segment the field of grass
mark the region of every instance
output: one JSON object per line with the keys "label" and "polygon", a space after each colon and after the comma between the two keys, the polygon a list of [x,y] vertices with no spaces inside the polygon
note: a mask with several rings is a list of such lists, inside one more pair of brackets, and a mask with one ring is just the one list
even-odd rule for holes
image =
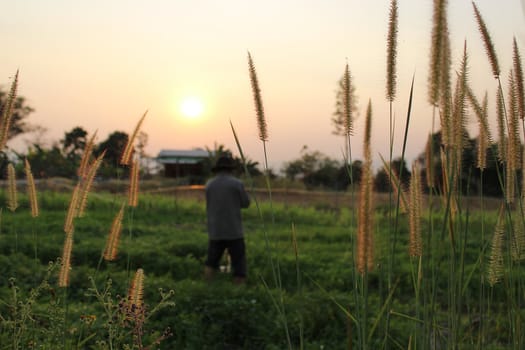
{"label": "field of grass", "polygon": [[[29,162],[24,161],[28,195],[17,194],[14,164],[8,162],[8,181],[0,196],[0,278],[0,349],[408,349],[523,349],[525,345],[525,276],[522,265],[525,258],[525,161],[522,138],[525,114],[525,96],[523,72],[517,43],[514,38],[512,68],[505,95],[496,54],[486,25],[474,2],[473,9],[498,89],[496,99],[497,133],[488,129],[488,97],[478,101],[469,82],[467,45],[459,67],[452,67],[446,1],[434,1],[429,72],[429,102],[434,108],[434,120],[440,124],[439,134],[432,127],[423,162],[414,161],[407,189],[400,182],[402,169],[392,169],[393,141],[385,165],[393,192],[380,196],[373,192],[372,146],[371,142],[372,104],[369,100],[364,125],[363,159],[359,186],[346,193],[312,193],[272,188],[270,177],[263,176],[266,188],[251,191],[253,205],[244,212],[249,277],[246,285],[235,286],[226,272],[210,283],[202,279],[207,240],[202,188],[156,188],[153,183],[138,190],[140,158],[133,153],[135,138],[146,113],[140,120],[123,150],[119,165],[129,168],[129,178],[97,183],[94,179],[105,153],[93,157],[94,136],[85,144],[75,183],[42,181],[37,196]],[[349,180],[353,183],[350,139],[354,132],[352,79],[347,63],[343,77],[338,125],[345,140]],[[391,1],[387,42],[387,99],[390,106],[390,135],[394,135],[393,105],[396,93],[397,0]],[[269,138],[254,61],[248,53],[248,64],[260,139],[265,157],[264,174],[269,174],[266,147]],[[469,197],[470,185],[483,189],[483,175],[490,162],[503,198]],[[464,158],[468,107],[479,120],[476,160]],[[19,74],[15,75],[0,123],[0,151],[5,148]],[[401,157],[404,161],[411,116],[412,86],[406,117]],[[234,126],[230,125],[242,160],[246,163]],[[244,178],[250,190],[255,179]]]}
{"label": "field of grass", "polygon": [[[1,217],[0,236],[1,268],[0,281],[1,348],[13,348],[14,340],[22,348],[93,348],[119,348],[136,343],[137,332],[131,319],[118,320],[120,298],[124,298],[134,273],[139,267],[145,271],[144,301],[147,305],[141,340],[146,347],[167,332],[171,335],[162,341],[159,348],[212,349],[250,348],[279,349],[288,347],[286,329],[293,347],[309,349],[345,349],[349,342],[357,342],[358,335],[351,319],[364,304],[370,348],[381,347],[386,342],[393,348],[407,348],[424,321],[417,307],[432,307],[426,303],[417,304],[413,277],[418,264],[408,256],[408,230],[406,217],[400,216],[398,242],[395,253],[396,263],[389,272],[387,236],[389,218],[386,211],[376,213],[376,268],[368,274],[367,300],[362,300],[355,282],[353,242],[355,238],[355,213],[342,204],[338,209],[312,205],[292,205],[260,203],[260,213],[254,205],[244,213],[248,260],[249,276],[247,286],[234,286],[228,274],[221,274],[211,283],[203,282],[202,273],[207,244],[204,203],[198,199],[179,198],[175,195],[143,195],[138,207],[126,209],[118,258],[112,262],[102,261],[101,257],[112,221],[123,200],[121,195],[102,192],[93,193],[84,217],[76,220],[70,284],[67,288],[57,288],[57,267],[46,277],[50,262],[56,262],[61,255],[64,236],[63,226],[70,197],[68,193],[42,192],[39,197],[41,209],[39,217],[32,219],[25,197],[20,198],[20,207],[14,212],[4,210]],[[497,284],[489,289],[489,308],[480,313],[480,248],[489,244],[480,240],[481,220],[479,211],[475,210],[468,215],[469,233],[464,242],[463,268],[464,282],[458,296],[458,348],[469,348],[479,341],[480,317],[484,318],[483,334],[486,348],[506,348],[512,338],[510,313],[524,313],[508,303],[506,284]],[[421,276],[434,282],[436,295],[431,328],[440,344],[450,344],[449,316],[450,260],[443,244],[437,246],[433,255],[436,267],[433,276]],[[484,229],[492,230],[496,223],[497,213],[484,211]],[[441,235],[442,213],[435,213],[432,218],[436,234]],[[275,285],[268,254],[278,266],[279,284]],[[395,288],[388,292],[388,273],[395,275]],[[167,299],[160,309],[149,315],[161,300],[163,294]],[[265,242],[265,234],[269,237],[269,248]],[[2,192],[0,202],[7,201]],[[386,300],[391,307],[385,311]]]}

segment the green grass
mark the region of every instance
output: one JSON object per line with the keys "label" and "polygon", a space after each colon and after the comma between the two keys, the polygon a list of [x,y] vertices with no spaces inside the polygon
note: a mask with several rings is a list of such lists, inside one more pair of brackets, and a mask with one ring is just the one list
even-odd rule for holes
{"label": "green grass", "polygon": [[[272,271],[267,261],[262,227],[255,206],[244,211],[249,275],[247,286],[241,287],[232,286],[229,275],[221,274],[210,284],[203,282],[202,273],[207,244],[204,203],[167,196],[142,196],[130,222],[131,212],[126,213],[119,256],[115,262],[98,264],[111,222],[120,202],[115,194],[94,193],[85,217],[76,221],[70,287],[65,291],[56,287],[57,270],[51,273],[48,284],[28,307],[24,327],[19,319],[16,327],[22,329],[21,346],[26,347],[32,342],[49,349],[58,336],[64,348],[76,348],[81,338],[85,348],[108,348],[108,319],[103,309],[104,303],[91,295],[91,277],[100,291],[110,279],[113,299],[126,294],[131,272],[143,267],[146,275],[145,300],[150,310],[162,299],[158,289],[175,291],[170,300],[175,304],[156,312],[145,324],[145,346],[169,328],[172,336],[162,341],[161,348],[224,348],[279,349],[288,347],[272,297],[282,296],[293,347],[299,347],[301,327],[304,349],[345,349],[348,342],[347,333],[348,319],[344,309],[353,313],[356,308],[353,287],[353,257],[351,239],[354,233],[349,210],[271,204],[276,219],[268,234],[279,261],[283,292],[265,288],[264,283],[272,280]],[[41,193],[41,217],[32,219],[23,198],[19,209],[14,213],[3,210],[0,235],[0,328],[0,348],[10,348],[13,337],[13,321],[23,313],[13,314],[13,289],[8,287],[10,277],[16,278],[18,303],[26,301],[32,288],[36,288],[45,278],[48,265],[60,256],[64,237],[63,226],[69,194]],[[416,320],[412,277],[413,264],[408,256],[406,218],[400,217],[396,262],[391,273],[399,282],[393,292],[389,310],[380,310],[387,296],[388,214],[379,210],[376,215],[377,270],[368,275],[367,329],[375,329],[368,345],[374,348],[384,345],[381,324],[376,325],[377,315],[390,318],[388,343],[394,348],[398,345],[407,349],[411,332],[424,320]],[[480,213],[472,212],[469,218],[469,238],[465,245],[465,273],[460,310],[458,348],[469,348],[477,338],[479,282]],[[508,297],[504,283],[488,289],[490,297],[490,316],[485,321],[486,348],[505,348],[511,340]],[[448,250],[439,245],[433,248],[437,269],[435,277],[436,302],[433,328],[442,344],[447,344],[447,330],[449,279]],[[292,222],[297,236],[301,284],[299,293],[295,255],[292,243]],[[485,228],[489,233],[496,223],[497,212],[484,211]],[[441,234],[442,213],[434,213],[434,234]],[[82,315],[96,315],[96,320],[90,325],[80,319]],[[38,233],[38,256],[35,262],[33,231]],[[132,334],[124,332],[123,344],[133,344]],[[270,215],[269,205],[262,202],[261,209],[264,217]],[[15,246],[14,234],[19,238]],[[2,192],[0,202],[5,200]]]}

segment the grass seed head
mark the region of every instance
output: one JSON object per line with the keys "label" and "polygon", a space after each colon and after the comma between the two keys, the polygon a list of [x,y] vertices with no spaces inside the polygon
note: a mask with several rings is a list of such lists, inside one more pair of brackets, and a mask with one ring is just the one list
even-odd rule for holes
{"label": "grass seed head", "polygon": [[87,175],[88,165],[90,163],[93,152],[95,140],[96,139],[97,131],[95,131],[95,132],[90,138],[86,144],[86,145],[82,154],[81,160],[79,166],[77,170],[77,175],[82,178],[83,178]]}
{"label": "grass seed head", "polygon": [[3,106],[1,118],[0,123],[0,150],[4,149],[9,138],[9,134],[11,126],[12,115],[14,107],[16,102],[18,83],[18,78],[19,72],[17,70],[4,106]]}
{"label": "grass seed head", "polygon": [[262,99],[258,80],[255,66],[251,56],[248,51],[248,59],[249,73],[252,90],[254,100],[257,119],[258,128],[259,132],[259,139],[264,142],[268,140],[268,134]]}
{"label": "grass seed head", "polygon": [[505,226],[504,208],[502,204],[499,211],[499,214],[491,244],[491,249],[488,267],[487,272],[487,278],[490,285],[493,286],[500,281],[503,274],[504,267],[503,254]]}
{"label": "grass seed head", "polygon": [[387,82],[386,93],[387,99],[391,102],[395,99],[396,93],[396,82],[397,78],[396,71],[397,42],[398,24],[398,8],[396,0],[392,0],[390,8],[388,31],[387,42]]}
{"label": "grass seed head", "polygon": [[441,87],[441,79],[443,67],[444,43],[447,35],[448,37],[447,12],[447,0],[433,0],[433,13],[431,41],[430,66],[429,71],[429,101],[432,106],[438,106]]}
{"label": "grass seed head", "polygon": [[359,196],[357,237],[357,269],[361,275],[374,269],[374,246],[373,229],[374,223],[373,218],[374,214],[373,207],[373,185],[372,164],[370,144],[371,135],[372,107],[371,101],[369,101],[366,114],[366,119],[364,143],[364,154],[365,160],[363,165]]}
{"label": "grass seed head", "polygon": [[516,90],[517,98],[517,106],[519,117],[523,120],[525,117],[525,96],[524,83],[523,72],[519,50],[516,42],[516,38],[514,36],[513,43],[513,69],[515,77]]}
{"label": "grass seed head", "polygon": [[422,255],[421,221],[422,195],[422,191],[421,176],[419,166],[417,162],[414,162],[412,166],[412,175],[410,180],[409,193],[410,200],[409,209],[409,255],[412,257],[421,257]]}
{"label": "grass seed head", "polygon": [[131,167],[130,174],[128,193],[128,205],[131,207],[137,207],[138,203],[139,185],[140,163],[136,160],[134,160]]}
{"label": "grass seed head", "polygon": [[71,266],[71,256],[73,244],[73,231],[71,231],[66,234],[63,249],[61,260],[61,267],[59,272],[58,285],[60,287],[69,287],[69,281]]}
{"label": "grass seed head", "polygon": [[499,77],[500,73],[500,70],[495,48],[488,30],[479,10],[474,2],[472,2],[474,13],[478,26],[486,51],[492,70],[492,72],[495,78]]}
{"label": "grass seed head", "polygon": [[103,256],[106,261],[114,261],[117,257],[118,248],[122,229],[122,222],[124,214],[124,209],[125,207],[123,203],[121,207],[113,221],[112,225],[107,238],[105,250]]}
{"label": "grass seed head", "polygon": [[89,167],[86,174],[85,178],[81,180],[81,185],[79,193],[78,205],[78,209],[76,213],[77,217],[83,217],[87,204],[88,196],[91,190],[97,172],[100,166],[105,155],[106,151],[103,151],[92,163]]}
{"label": "grass seed head", "polygon": [[143,268],[139,268],[136,272],[129,288],[128,293],[127,299],[128,311],[130,313],[139,313],[143,309],[144,281],[145,277]]}
{"label": "grass seed head", "polygon": [[496,112],[498,132],[498,141],[497,145],[498,153],[498,158],[500,162],[506,162],[506,142],[507,144],[506,130],[505,113],[504,98],[501,89],[498,89],[496,95]]}
{"label": "grass seed head", "polygon": [[120,164],[123,165],[128,165],[130,164],[134,149],[134,146],[135,140],[142,124],[148,112],[149,111],[146,111],[138,122],[132,134],[128,139],[125,147],[123,152],[121,156]]}
{"label": "grass seed head", "polygon": [[30,164],[26,157],[25,162],[25,169],[27,185],[27,190],[28,194],[32,217],[39,217],[39,208],[38,203],[35,183]]}
{"label": "grass seed head", "polygon": [[8,192],[7,193],[8,198],[7,199],[7,206],[10,211],[15,212],[18,207],[18,196],[16,180],[16,174],[15,169],[12,163],[9,163],[7,169]]}
{"label": "grass seed head", "polygon": [[353,94],[352,87],[352,83],[351,76],[348,64],[346,64],[343,79],[343,121],[344,135],[349,136],[353,135],[353,111],[354,101],[352,101]]}

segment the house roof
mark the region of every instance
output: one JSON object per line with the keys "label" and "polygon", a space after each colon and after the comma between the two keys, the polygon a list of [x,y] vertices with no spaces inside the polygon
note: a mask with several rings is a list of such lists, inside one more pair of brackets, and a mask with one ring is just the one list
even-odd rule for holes
{"label": "house roof", "polygon": [[165,149],[160,151],[156,158],[159,163],[166,164],[193,164],[197,163],[210,156],[208,151],[201,149],[185,150],[181,150]]}

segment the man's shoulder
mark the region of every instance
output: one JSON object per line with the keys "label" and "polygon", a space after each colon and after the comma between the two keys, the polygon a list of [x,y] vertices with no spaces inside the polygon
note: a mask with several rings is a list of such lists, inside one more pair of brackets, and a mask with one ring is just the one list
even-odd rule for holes
{"label": "man's shoulder", "polygon": [[218,184],[235,184],[242,185],[243,183],[241,180],[234,176],[230,174],[219,174],[210,179],[206,182],[206,187],[213,186],[211,185]]}

